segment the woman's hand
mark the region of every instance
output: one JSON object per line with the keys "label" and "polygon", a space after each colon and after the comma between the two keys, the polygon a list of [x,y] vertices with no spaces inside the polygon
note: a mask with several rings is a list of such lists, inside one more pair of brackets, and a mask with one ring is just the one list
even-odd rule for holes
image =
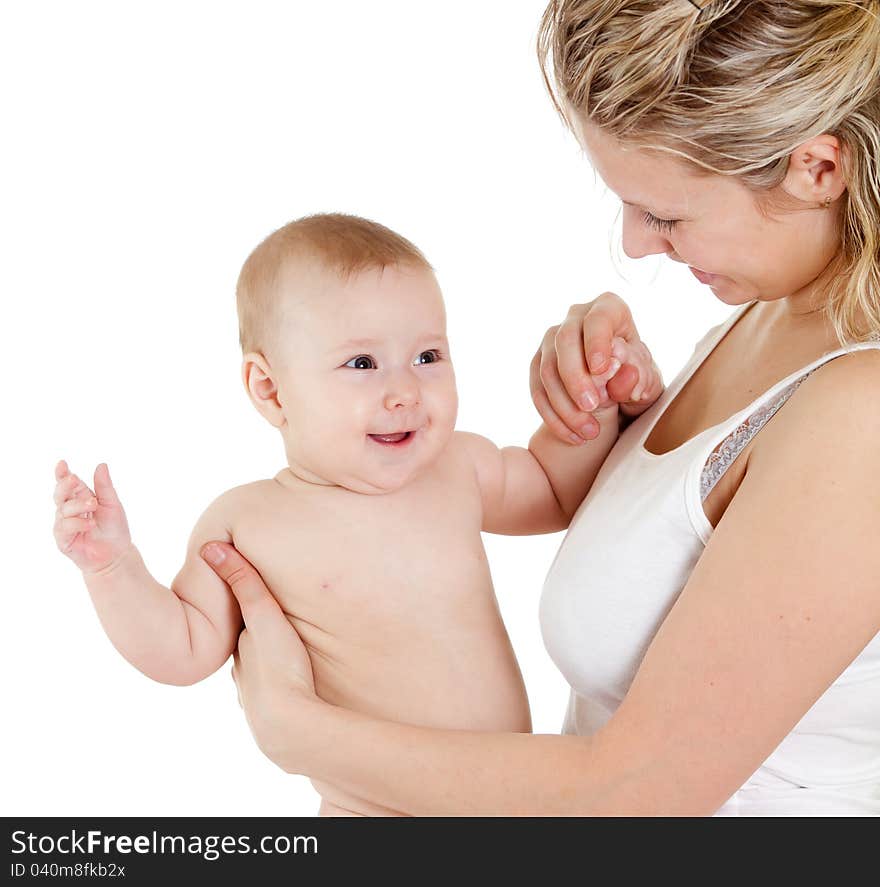
{"label": "woman's hand", "polygon": [[664,389],[661,375],[650,353],[639,337],[627,304],[614,293],[606,292],[590,303],[572,306],[562,324],[547,331],[530,367],[530,385],[533,401],[545,424],[561,439],[570,442],[572,432],[582,436],[584,428],[593,425],[598,436],[600,423],[590,414],[617,402],[622,415],[632,418],[642,413],[654,403]]}
{"label": "woman's hand", "polygon": [[306,648],[292,624],[255,569],[231,544],[211,541],[202,547],[201,556],[228,585],[239,603],[245,627],[240,636],[231,674],[237,686],[239,701],[258,746],[268,758],[288,772],[301,773],[300,767],[305,753],[305,741],[315,739],[306,722],[314,704],[324,705],[316,695],[311,663]]}

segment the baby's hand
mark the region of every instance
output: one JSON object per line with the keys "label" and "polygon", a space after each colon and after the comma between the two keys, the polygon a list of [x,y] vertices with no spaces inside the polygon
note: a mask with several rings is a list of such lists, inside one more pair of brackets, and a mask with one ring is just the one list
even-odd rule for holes
{"label": "baby's hand", "polygon": [[628,307],[615,293],[604,293],[592,303],[573,305],[563,323],[548,329],[530,367],[530,385],[533,401],[544,422],[559,439],[567,441],[591,440],[599,435],[603,412],[616,404],[623,415],[633,418],[648,409],[663,391],[662,377],[649,351],[639,337]]}
{"label": "baby's hand", "polygon": [[[589,373],[598,395],[599,401],[598,410],[614,404],[637,403],[641,401],[643,393],[652,392],[651,402],[657,398],[663,387],[659,377],[659,372],[647,347],[641,341],[631,344],[621,337],[614,337],[612,341],[612,357],[608,366],[602,374]],[[625,379],[617,375],[623,365],[631,366],[637,373],[634,377],[628,372]],[[610,382],[615,396],[609,394],[607,387]],[[645,396],[646,404],[649,398]]]}
{"label": "baby's hand", "polygon": [[57,506],[54,534],[58,549],[66,555],[85,573],[94,573],[112,565],[131,547],[131,539],[124,511],[111,482],[107,465],[103,463],[96,468],[94,476],[95,492],[69,470],[66,462],[62,460],[55,466],[56,485],[53,499]]}

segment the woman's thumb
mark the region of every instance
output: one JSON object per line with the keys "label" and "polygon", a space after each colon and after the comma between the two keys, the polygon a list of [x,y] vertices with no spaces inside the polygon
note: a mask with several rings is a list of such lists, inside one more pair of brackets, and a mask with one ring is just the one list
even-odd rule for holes
{"label": "woman's thumb", "polygon": [[264,634],[275,631],[280,625],[285,634],[293,630],[281,608],[265,584],[257,570],[240,554],[234,546],[221,542],[212,542],[204,544],[199,553],[219,577],[225,581],[238,601],[246,627],[254,634]]}

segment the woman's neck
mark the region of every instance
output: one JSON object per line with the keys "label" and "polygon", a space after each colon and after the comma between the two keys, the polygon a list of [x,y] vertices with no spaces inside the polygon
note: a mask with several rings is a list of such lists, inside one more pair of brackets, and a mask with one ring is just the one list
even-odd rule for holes
{"label": "woman's neck", "polygon": [[819,315],[826,304],[832,282],[841,269],[841,260],[839,256],[829,262],[819,275],[799,290],[785,298],[778,300],[781,304],[781,310],[790,320],[797,321],[805,319],[813,315]]}

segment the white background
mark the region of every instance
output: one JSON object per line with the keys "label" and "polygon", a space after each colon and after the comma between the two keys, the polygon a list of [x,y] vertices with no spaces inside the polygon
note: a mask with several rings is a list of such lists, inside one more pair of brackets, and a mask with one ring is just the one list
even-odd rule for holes
{"label": "white background", "polygon": [[[485,434],[501,445],[526,442],[537,421],[527,390],[528,364],[546,328],[562,319],[569,305],[611,289],[625,297],[668,382],[679,371],[700,335],[731,312],[681,266],[660,257],[632,262],[619,249],[618,201],[594,177],[545,94],[533,46],[543,0],[265,2],[32,2],[5,5],[0,30],[2,137],[0,245],[4,322],[4,462],[10,499],[3,510],[5,549],[3,658],[2,815],[293,815],[314,813],[318,799],[304,778],[284,775],[256,749],[237,703],[227,666],[194,688],[155,684],[125,663],[103,635],[78,572],[53,545],[53,465],[61,457],[89,480],[97,463],[108,461],[137,543],[154,575],[167,585],[180,567],[191,526],[209,501],[232,486],[274,474],[284,463],[280,437],[253,411],[240,384],[234,285],[240,264],[257,241],[291,218],[317,211],[346,211],[375,218],[413,240],[434,264],[445,293],[461,400],[459,427]],[[520,539],[485,537],[500,604],[526,678],[536,732],[559,731],[567,688],[543,649],[536,615],[542,581],[561,536]]]}

